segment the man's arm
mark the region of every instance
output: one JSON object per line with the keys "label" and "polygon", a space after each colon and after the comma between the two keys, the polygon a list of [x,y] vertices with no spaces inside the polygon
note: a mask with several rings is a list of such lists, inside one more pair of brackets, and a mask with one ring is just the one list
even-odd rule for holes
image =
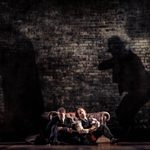
{"label": "man's arm", "polygon": [[113,67],[114,63],[114,59],[112,57],[111,59],[103,61],[98,65],[98,69],[101,70],[111,69]]}

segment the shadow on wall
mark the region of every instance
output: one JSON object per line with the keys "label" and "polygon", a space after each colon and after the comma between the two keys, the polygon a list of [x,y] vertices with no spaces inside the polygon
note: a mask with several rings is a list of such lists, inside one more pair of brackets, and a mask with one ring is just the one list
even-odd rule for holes
{"label": "shadow on wall", "polygon": [[122,97],[121,102],[118,107],[116,111],[117,117],[120,124],[123,128],[123,132],[122,135],[131,136],[131,128],[135,129],[135,117],[138,112],[142,106],[148,102],[150,98],[150,75],[145,69],[139,57],[129,49],[126,49],[124,43],[120,37],[116,36],[112,36],[112,37],[108,39],[108,48],[107,52],[111,53],[112,57],[111,59],[106,60],[102,61],[99,65],[99,69],[101,70],[112,69],[112,77],[113,83],[117,83],[120,96]]}
{"label": "shadow on wall", "polygon": [[37,70],[35,60],[35,53],[31,41],[23,35],[14,29],[11,25],[7,23],[3,20],[0,25],[0,74],[2,77],[2,87],[4,95],[4,122],[0,131],[4,133],[4,135],[16,133],[12,135],[19,135],[23,136],[30,133],[37,132],[41,114],[43,111],[43,103],[41,91],[39,83]]}

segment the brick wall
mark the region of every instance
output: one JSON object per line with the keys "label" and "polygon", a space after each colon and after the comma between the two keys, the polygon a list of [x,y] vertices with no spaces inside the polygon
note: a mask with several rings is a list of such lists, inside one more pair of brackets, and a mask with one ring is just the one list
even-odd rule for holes
{"label": "brick wall", "polygon": [[[39,76],[42,88],[42,92],[44,100],[45,110],[50,110],[58,108],[60,106],[65,106],[69,111],[78,106],[83,106],[89,110],[87,111],[100,111],[104,110],[109,111],[112,117],[111,124],[115,124],[114,120],[116,120],[115,111],[116,108],[120,102],[120,98],[118,93],[117,84],[112,83],[111,74],[111,70],[101,71],[98,70],[98,57],[101,61],[110,57],[110,55],[105,53],[107,46],[107,39],[113,35],[117,35],[127,42],[127,46],[130,46],[133,50],[141,59],[145,67],[149,72],[150,68],[150,52],[149,48],[150,46],[149,39],[150,29],[149,31],[150,13],[149,4],[148,0],[140,2],[140,1],[125,2],[117,0],[107,1],[108,0],[97,1],[99,0],[91,1],[82,0],[80,1],[47,1],[36,1],[36,4],[31,0],[27,0],[27,5],[23,0],[15,5],[8,3],[1,3],[2,7],[4,7],[3,11],[1,11],[1,15],[5,16],[6,20],[10,21],[13,25],[20,33],[25,34],[28,39],[32,42],[36,55],[36,63],[38,68]],[[146,122],[148,122],[147,116],[150,103],[147,103],[139,113],[139,117],[145,117]],[[3,105],[0,105],[2,110]]]}

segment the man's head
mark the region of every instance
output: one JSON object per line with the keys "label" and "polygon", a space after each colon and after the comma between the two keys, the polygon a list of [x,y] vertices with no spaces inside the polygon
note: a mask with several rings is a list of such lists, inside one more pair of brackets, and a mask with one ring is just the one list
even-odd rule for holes
{"label": "man's head", "polygon": [[107,52],[109,52],[113,55],[117,55],[123,50],[125,50],[125,46],[123,41],[117,36],[112,36],[112,37],[108,39],[108,48]]}
{"label": "man's head", "polygon": [[63,107],[61,107],[57,110],[59,118],[64,120],[66,112],[66,109]]}
{"label": "man's head", "polygon": [[60,107],[60,109],[59,107],[57,111],[60,113],[66,113],[66,109],[64,107]]}
{"label": "man's head", "polygon": [[78,109],[77,107],[75,114],[77,118],[81,119],[85,119],[87,114],[85,109],[81,107],[79,107]]}

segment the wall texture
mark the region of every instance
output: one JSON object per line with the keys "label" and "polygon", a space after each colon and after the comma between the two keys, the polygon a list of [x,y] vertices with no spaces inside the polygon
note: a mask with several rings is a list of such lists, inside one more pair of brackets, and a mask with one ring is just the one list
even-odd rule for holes
{"label": "wall texture", "polygon": [[[0,15],[7,23],[11,23],[12,26],[27,38],[33,44],[35,55],[35,60],[41,85],[45,111],[56,109],[60,106],[65,106],[69,112],[78,106],[84,106],[89,112],[96,111],[100,111],[104,110],[109,111],[112,117],[110,124],[112,127],[118,125],[115,113],[115,111],[120,102],[119,92],[118,94],[117,84],[112,83],[111,74],[111,70],[101,71],[97,69],[99,61],[101,61],[111,57],[112,56],[106,53],[107,45],[107,39],[113,35],[117,35],[123,39],[127,44],[141,59],[147,71],[150,70],[150,20],[150,6],[148,0],[139,1],[137,0],[132,1],[110,0],[112,1],[106,0],[88,0],[72,1],[66,0],[62,1],[56,0],[35,1],[31,0],[19,0],[21,1],[14,0],[6,2],[6,1],[1,2],[1,10]],[[149,112],[150,101],[138,112],[137,121],[138,126],[150,127]],[[5,112],[4,101],[5,94],[4,96],[2,85],[0,87],[0,107],[2,112]],[[1,42],[3,39],[1,34]],[[13,39],[9,39],[11,43]],[[0,81],[4,80],[0,77]]]}

